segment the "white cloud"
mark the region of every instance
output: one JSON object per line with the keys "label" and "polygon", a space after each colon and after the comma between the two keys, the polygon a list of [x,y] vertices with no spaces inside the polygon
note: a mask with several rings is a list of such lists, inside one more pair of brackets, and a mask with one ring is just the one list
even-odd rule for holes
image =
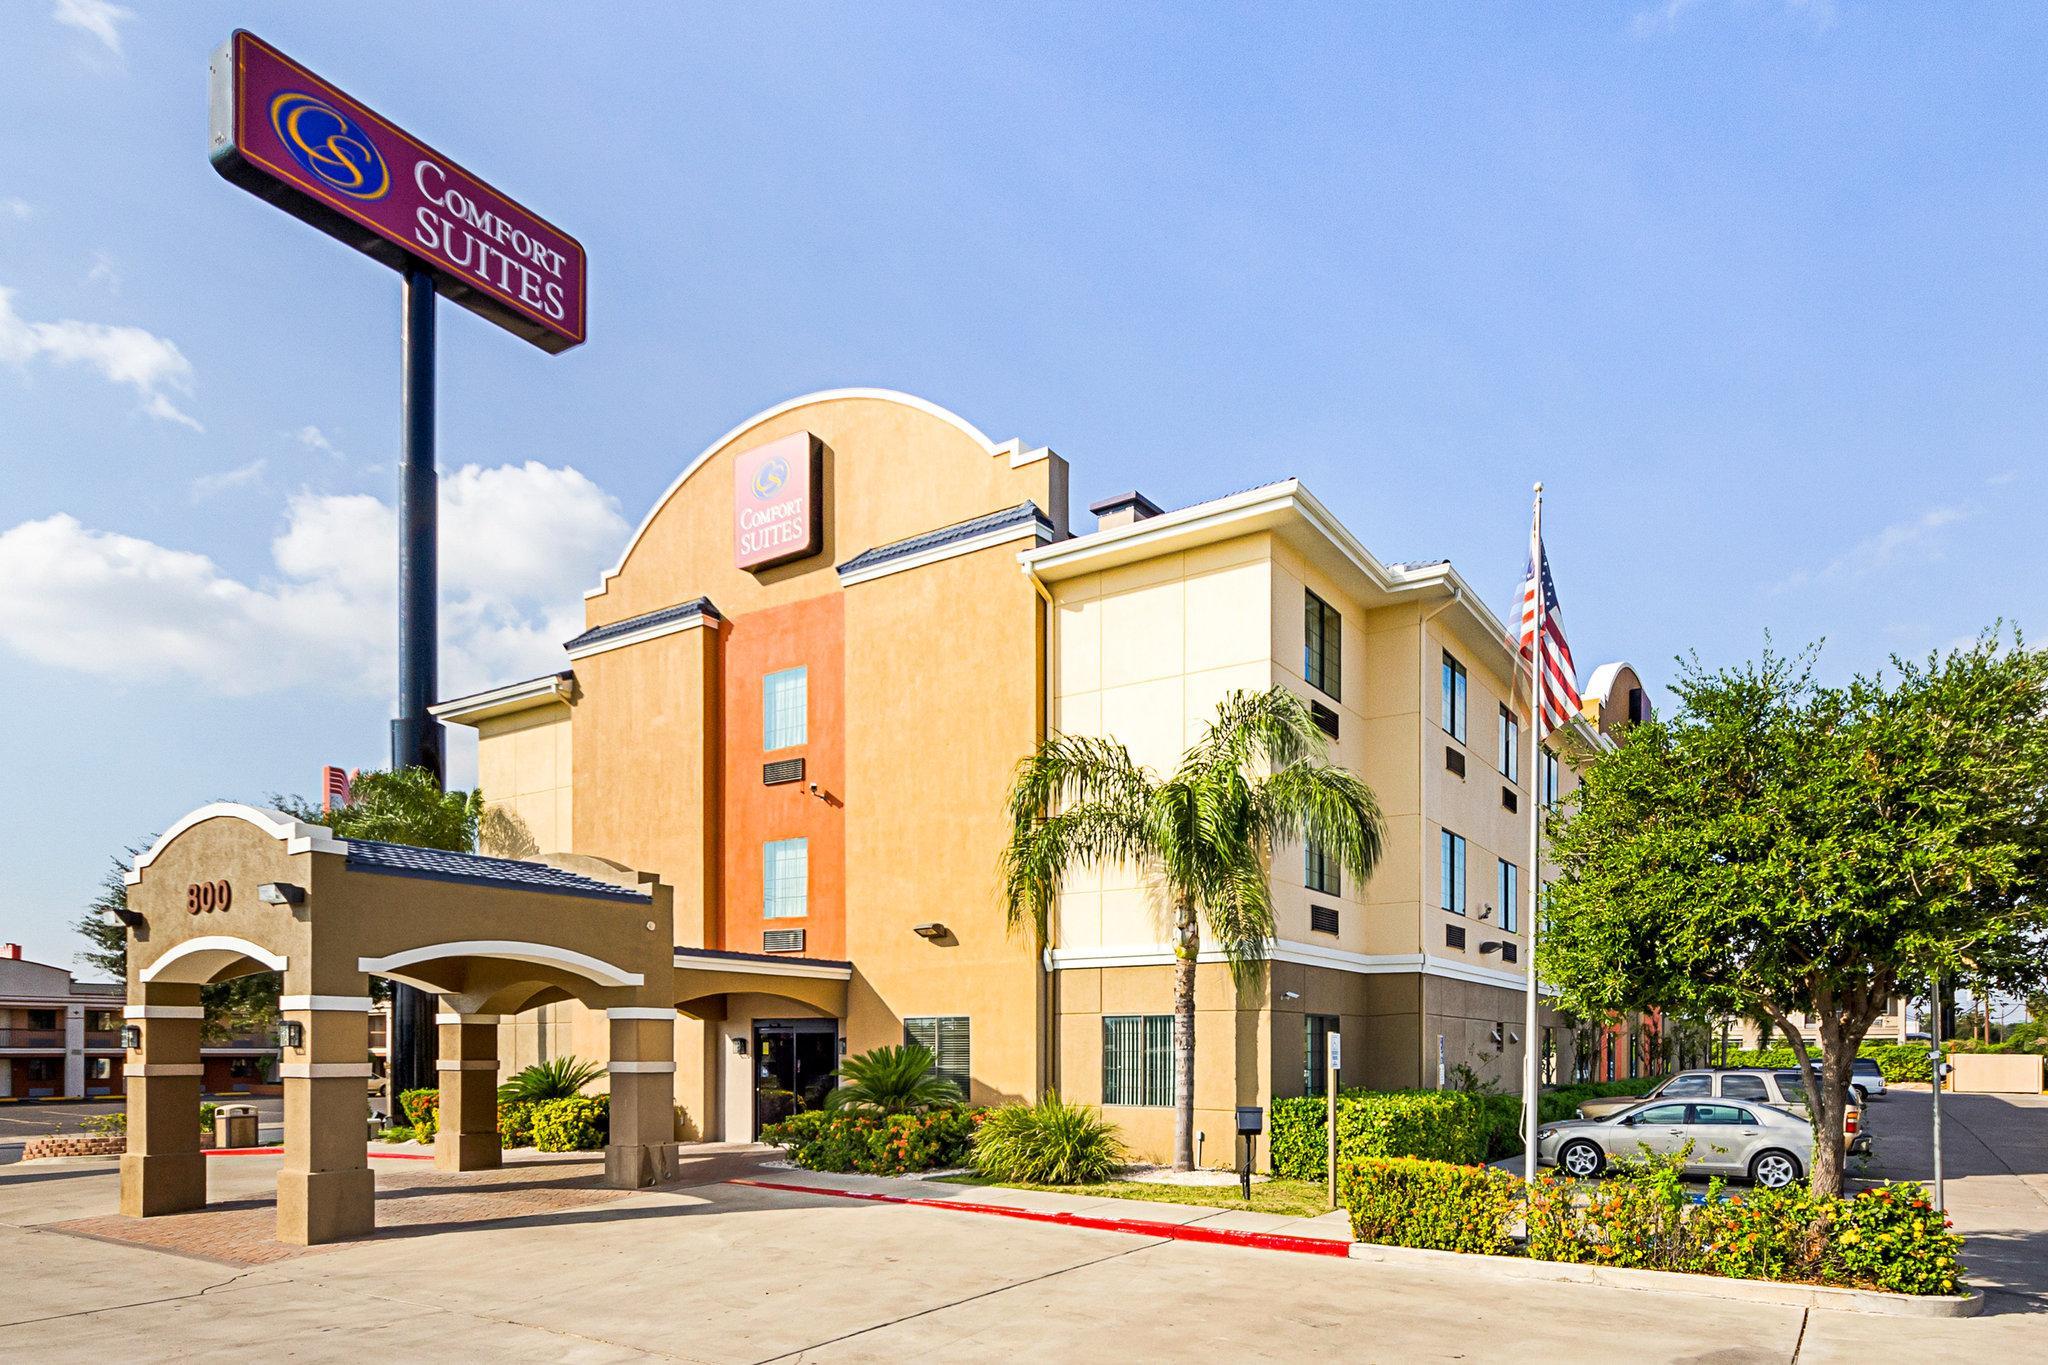
{"label": "white cloud", "polygon": [[344,459],[345,455],[317,426],[307,425],[292,434],[292,438],[307,449],[328,455],[337,459]]}
{"label": "white cloud", "polygon": [[256,482],[264,474],[268,461],[260,457],[240,467],[194,478],[189,485],[189,492],[192,502],[202,501],[228,489]]}
{"label": "white cloud", "polygon": [[82,30],[99,40],[107,49],[118,54],[122,49],[120,26],[135,15],[135,11],[107,0],[56,0],[52,16],[56,22]]}
{"label": "white cloud", "polygon": [[[1834,0],[1732,0],[1721,8],[1746,17],[1758,14],[1799,19],[1811,25],[1815,31],[1824,31],[1832,27],[1836,19]],[[1646,37],[1676,29],[1685,16],[1703,7],[1703,0],[1664,0],[1657,4],[1638,10],[1632,18],[1631,29],[1637,37]]]}
{"label": "white cloud", "polygon": [[93,263],[86,276],[87,283],[102,285],[111,293],[118,294],[120,289],[120,277],[116,261],[105,251],[94,251],[93,256]]}
{"label": "white cloud", "polygon": [[24,368],[38,359],[89,365],[108,381],[129,386],[143,399],[143,411],[154,417],[202,430],[201,424],[177,407],[166,391],[191,392],[193,367],[174,342],[138,327],[109,325],[72,320],[27,322],[13,310],[11,291],[0,287],[0,361]]}
{"label": "white cloud", "polygon": [[2003,487],[2018,481],[2021,476],[2021,470],[2015,468],[1996,472],[1985,479],[1986,486],[1997,487]]}
{"label": "white cloud", "polygon": [[[88,527],[66,514],[24,523],[0,534],[0,643],[39,663],[130,682],[176,675],[212,690],[240,696],[311,683],[375,696],[391,692],[395,681],[396,513],[372,496],[302,494],[289,500],[285,530],[271,543],[275,577],[251,584],[224,573],[210,557]],[[561,643],[582,628],[581,593],[611,561],[629,529],[612,498],[578,471],[531,461],[519,466],[465,467],[446,474],[441,485],[441,615],[444,696],[562,667]]]}
{"label": "white cloud", "polygon": [[29,201],[17,196],[0,197],[0,212],[18,221],[25,221],[32,217],[35,211],[34,207]]}
{"label": "white cloud", "polygon": [[1974,516],[1974,509],[1958,506],[1935,507],[1917,517],[1892,524],[1861,541],[1817,569],[1799,569],[1770,587],[1772,592],[1785,592],[1818,583],[1861,579],[1906,558],[1929,559],[1941,556],[1945,529]]}

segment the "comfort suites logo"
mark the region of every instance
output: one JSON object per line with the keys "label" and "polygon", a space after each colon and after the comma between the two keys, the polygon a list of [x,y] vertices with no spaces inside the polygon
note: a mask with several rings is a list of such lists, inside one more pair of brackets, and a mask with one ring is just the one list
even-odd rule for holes
{"label": "comfort suites logo", "polygon": [[362,201],[382,198],[391,188],[390,168],[365,130],[338,107],[316,96],[290,90],[273,97],[270,107],[271,123],[290,154],[305,171],[339,193]]}
{"label": "comfort suites logo", "polygon": [[741,453],[735,459],[734,512],[734,560],[736,568],[759,569],[815,554],[821,547],[822,509],[818,492],[821,475],[821,446],[809,432],[798,432]]}

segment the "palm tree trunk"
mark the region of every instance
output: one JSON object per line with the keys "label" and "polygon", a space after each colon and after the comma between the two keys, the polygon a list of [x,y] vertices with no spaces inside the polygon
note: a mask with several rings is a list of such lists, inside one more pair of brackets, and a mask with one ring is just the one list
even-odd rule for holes
{"label": "palm tree trunk", "polygon": [[1191,1171],[1194,1166],[1195,1003],[1196,973],[1200,944],[1199,924],[1192,901],[1182,901],[1176,908],[1176,941],[1174,1013],[1175,1117],[1174,1170]]}

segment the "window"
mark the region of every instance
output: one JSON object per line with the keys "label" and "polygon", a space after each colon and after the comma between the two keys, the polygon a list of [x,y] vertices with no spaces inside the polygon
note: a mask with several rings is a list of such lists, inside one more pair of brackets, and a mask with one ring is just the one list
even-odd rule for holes
{"label": "window", "polygon": [[1690,1074],[1676,1077],[1658,1092],[1661,1097],[1673,1098],[1682,1097],[1710,1097],[1712,1093],[1712,1077],[1704,1074]]}
{"label": "window", "polygon": [[1633,1080],[1640,1076],[1640,1058],[1639,1037],[1631,1031],[1628,1038],[1627,1052],[1628,1060],[1628,1077]]}
{"label": "window", "polygon": [[1656,1125],[1677,1125],[1685,1123],[1688,1106],[1683,1104],[1657,1105],[1641,1111],[1637,1117],[1638,1123]]}
{"label": "window", "polygon": [[1511,783],[1518,782],[1519,720],[1507,706],[1503,705],[1499,708],[1498,731],[1498,753],[1497,766],[1506,780]]}
{"label": "window", "polygon": [[32,1009],[26,1011],[26,1028],[32,1030],[45,1031],[58,1029],[59,1025],[57,1012],[53,1010]]}
{"label": "window", "polygon": [[1306,887],[1312,892],[1335,896],[1342,893],[1341,865],[1312,839],[1305,843],[1304,855],[1305,865],[1304,877]]}
{"label": "window", "polygon": [[86,1026],[89,1031],[116,1031],[122,1026],[122,1013],[115,1011],[92,1011],[86,1015]]}
{"label": "window", "polygon": [[114,1059],[107,1057],[87,1058],[87,1077],[91,1080],[106,1081],[112,1079]]}
{"label": "window", "polygon": [[934,1054],[933,1073],[955,1084],[964,1096],[969,1093],[970,1073],[970,1019],[965,1016],[932,1016],[905,1018],[905,1043],[924,1046]]}
{"label": "window", "polygon": [[1442,657],[1441,727],[1461,744],[1467,740],[1467,673],[1465,667],[1446,651]]}
{"label": "window", "polygon": [[1304,1095],[1317,1096],[1327,1094],[1327,1073],[1328,1039],[1330,1035],[1341,1031],[1338,1016],[1314,1014],[1304,1015],[1305,1032]]}
{"label": "window", "polygon": [[1768,1102],[1769,1098],[1768,1088],[1762,1077],[1746,1075],[1730,1075],[1722,1077],[1721,1098]]}
{"label": "window", "polygon": [[1610,1080],[1617,1079],[1616,1064],[1616,1038],[1613,1031],[1609,1030],[1604,1033],[1604,1056],[1605,1074],[1603,1079]]}
{"label": "window", "polygon": [[1501,859],[1497,861],[1497,879],[1496,894],[1502,931],[1511,935],[1519,931],[1519,870],[1516,864]]}
{"label": "window", "polygon": [[1541,754],[1538,798],[1548,808],[1555,808],[1559,799],[1559,780],[1558,761],[1555,754],[1546,749]]}
{"label": "window", "polygon": [[1466,876],[1467,842],[1463,837],[1444,829],[1440,838],[1440,908],[1459,915],[1466,914]]}
{"label": "window", "polygon": [[769,751],[803,745],[807,740],[807,668],[797,667],[765,675],[763,679],[763,749]]}
{"label": "window", "polygon": [[1708,1103],[1695,1105],[1693,1122],[1701,1124],[1724,1125],[1739,1125],[1756,1123],[1755,1117],[1750,1111],[1733,1105]]}
{"label": "window", "polygon": [[807,915],[807,839],[795,838],[767,842],[763,846],[763,918],[801,917]]}
{"label": "window", "polygon": [[1337,611],[1313,593],[1305,591],[1305,639],[1303,677],[1307,683],[1334,699],[1341,699],[1341,619]]}
{"label": "window", "polygon": [[1104,1105],[1156,1107],[1169,1107],[1176,1101],[1172,1043],[1173,1019],[1170,1015],[1104,1016],[1103,1097]]}

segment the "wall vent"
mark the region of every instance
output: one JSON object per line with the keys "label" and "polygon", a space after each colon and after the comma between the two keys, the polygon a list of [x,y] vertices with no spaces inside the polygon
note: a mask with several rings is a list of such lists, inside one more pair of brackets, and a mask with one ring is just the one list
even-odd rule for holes
{"label": "wall vent", "polygon": [[1502,948],[1502,961],[1508,963],[1518,962],[1518,945],[1513,942],[1504,942]]}
{"label": "wall vent", "polygon": [[1310,711],[1312,719],[1319,729],[1331,738],[1338,738],[1340,733],[1340,724],[1338,715],[1329,707],[1318,701],[1310,701]]}
{"label": "wall vent", "polygon": [[1462,778],[1466,775],[1466,759],[1464,753],[1454,747],[1447,745],[1445,751],[1445,766],[1447,770]]}
{"label": "wall vent", "polygon": [[1511,813],[1517,812],[1519,804],[1518,793],[1511,787],[1503,786],[1501,796],[1501,803],[1504,809]]}
{"label": "wall vent", "polygon": [[770,953],[800,953],[804,951],[806,931],[802,929],[775,929],[763,931],[763,951]]}
{"label": "wall vent", "polygon": [[1335,908],[1311,904],[1310,911],[1311,918],[1310,925],[1312,931],[1335,935],[1339,933],[1339,912]]}
{"label": "wall vent", "polygon": [[764,763],[763,768],[763,785],[777,785],[804,780],[806,771],[804,758],[798,757]]}
{"label": "wall vent", "polygon": [[1461,926],[1445,926],[1445,942],[1447,947],[1462,950],[1466,945],[1466,929]]}

